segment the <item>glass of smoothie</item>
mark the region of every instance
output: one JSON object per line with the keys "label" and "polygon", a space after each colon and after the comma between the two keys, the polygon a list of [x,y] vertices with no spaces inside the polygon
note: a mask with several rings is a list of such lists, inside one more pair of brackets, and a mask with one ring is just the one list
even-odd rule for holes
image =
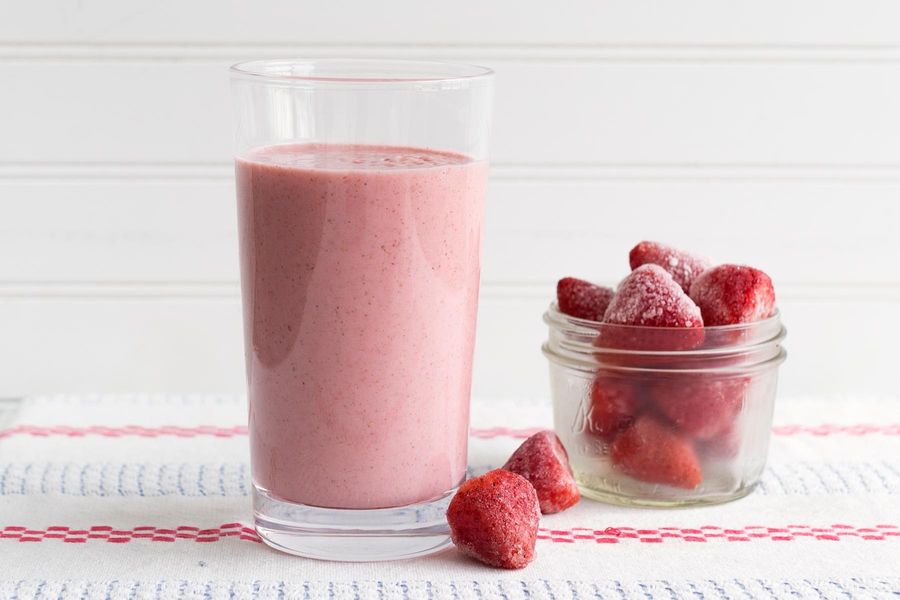
{"label": "glass of smoothie", "polygon": [[444,512],[456,488],[466,477],[471,374],[480,273],[480,245],[486,183],[493,72],[487,68],[446,63],[342,59],[338,60],[273,60],[242,63],[231,68],[235,132],[235,164],[255,526],[265,543],[284,552],[321,559],[365,561],[414,557],[437,551],[450,544]]}

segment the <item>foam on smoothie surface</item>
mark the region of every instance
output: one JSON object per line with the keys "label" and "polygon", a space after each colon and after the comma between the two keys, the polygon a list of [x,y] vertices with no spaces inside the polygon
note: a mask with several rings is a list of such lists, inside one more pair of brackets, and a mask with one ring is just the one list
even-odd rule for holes
{"label": "foam on smoothie surface", "polygon": [[243,160],[300,169],[349,170],[383,170],[428,168],[467,164],[473,162],[471,158],[461,154],[451,152],[399,146],[361,145],[311,144],[286,144],[270,146],[253,150]]}

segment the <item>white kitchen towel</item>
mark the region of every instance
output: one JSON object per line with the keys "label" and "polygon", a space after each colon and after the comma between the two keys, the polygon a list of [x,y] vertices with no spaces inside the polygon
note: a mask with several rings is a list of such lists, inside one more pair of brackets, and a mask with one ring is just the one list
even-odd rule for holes
{"label": "white kitchen towel", "polygon": [[[900,398],[791,398],[778,401],[769,465],[758,488],[746,499],[720,506],[666,510],[615,507],[585,500],[569,511],[543,518],[535,563],[520,571],[493,570],[450,551],[422,559],[387,563],[345,564],[312,561],[280,554],[262,545],[251,528],[245,402],[232,396],[126,396],[57,396],[0,401],[0,598],[332,598],[339,599],[448,598],[895,598],[900,597]],[[551,408],[545,400],[477,399],[473,404],[470,464],[474,473],[499,466],[528,433],[551,425]]]}

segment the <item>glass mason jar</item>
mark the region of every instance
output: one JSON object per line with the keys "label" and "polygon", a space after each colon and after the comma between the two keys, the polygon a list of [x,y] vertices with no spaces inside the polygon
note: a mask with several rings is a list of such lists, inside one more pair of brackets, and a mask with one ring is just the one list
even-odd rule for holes
{"label": "glass mason jar", "polygon": [[787,333],[778,315],[753,323],[697,329],[652,328],[608,324],[578,319],[561,313],[554,302],[543,317],[550,331],[542,350],[549,360],[555,429],[568,452],[575,476],[585,497],[618,504],[668,507],[727,502],[747,495],[758,482],[766,462],[779,366],[787,357],[781,343]]}

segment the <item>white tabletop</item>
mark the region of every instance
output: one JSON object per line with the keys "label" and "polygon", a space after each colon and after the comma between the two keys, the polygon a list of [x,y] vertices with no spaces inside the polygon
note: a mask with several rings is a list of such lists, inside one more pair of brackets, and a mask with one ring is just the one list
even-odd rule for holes
{"label": "white tabletop", "polygon": [[[782,398],[778,405],[769,466],[758,489],[746,499],[722,506],[673,510],[627,509],[584,500],[570,511],[543,518],[535,563],[520,571],[498,571],[467,560],[454,551],[406,562],[353,564],[319,562],[278,554],[262,545],[251,528],[244,400],[216,396],[55,396],[0,403],[0,598],[62,597],[81,598],[153,598],[179,596],[206,598],[597,598],[894,597],[900,590],[900,398]],[[530,431],[550,425],[550,406],[543,400],[481,399],[474,401],[470,464],[475,473],[499,465]]]}

